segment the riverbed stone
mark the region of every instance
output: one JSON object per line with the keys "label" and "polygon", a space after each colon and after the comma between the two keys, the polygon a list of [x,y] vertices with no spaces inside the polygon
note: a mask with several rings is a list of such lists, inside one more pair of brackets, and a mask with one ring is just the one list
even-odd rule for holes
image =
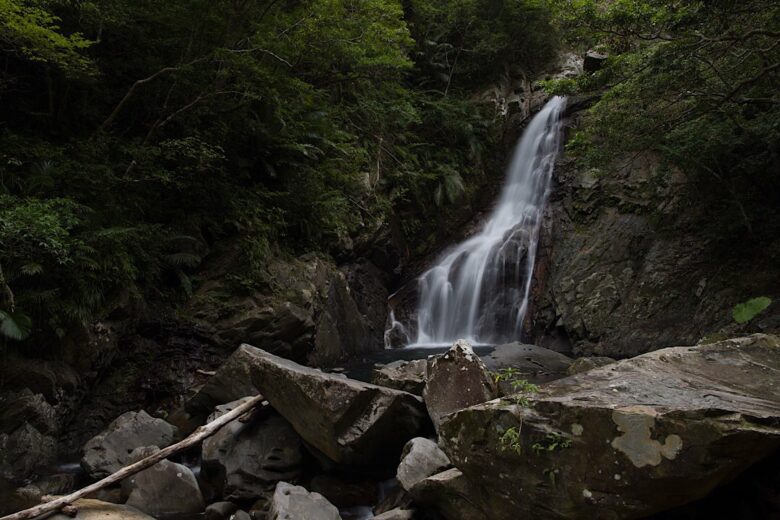
{"label": "riverbed stone", "polygon": [[[201,477],[217,497],[229,500],[245,500],[258,498],[271,489],[277,481],[295,479],[300,474],[300,464],[303,456],[301,440],[290,424],[276,412],[257,410],[247,419],[240,418],[230,422],[214,435],[203,442]],[[209,418],[211,422],[252,397],[248,397],[219,407]]]}
{"label": "riverbed stone", "polygon": [[234,513],[238,510],[238,506],[232,502],[224,501],[220,501],[207,506],[205,510],[205,520],[228,520],[231,516]]}
{"label": "riverbed stone", "polygon": [[780,337],[759,334],[706,345],[662,349],[543,385],[536,394],[524,395],[524,399],[498,399],[456,412],[442,424],[440,443],[455,466],[472,482],[482,483],[475,493],[483,502],[483,512],[498,520],[527,517],[564,519],[587,518],[641,518],[703,497],[718,486],[732,480],[750,466],[780,449]]}
{"label": "riverbed stone", "polygon": [[439,447],[436,442],[426,438],[419,437],[411,440],[405,445],[397,471],[396,477],[400,484],[405,490],[409,491],[420,481],[450,466],[450,462],[446,455]]}
{"label": "riverbed stone", "polygon": [[430,358],[427,363],[426,376],[427,380],[423,395],[428,412],[437,431],[444,416],[461,409],[493,399],[497,394],[498,390],[494,381],[481,359],[474,353],[469,343],[464,340],[458,340],[444,355]]}
{"label": "riverbed stone", "polygon": [[338,509],[320,494],[307,491],[303,486],[297,486],[284,482],[278,482],[270,505],[268,520],[342,520]]}
{"label": "riverbed stone", "polygon": [[176,435],[176,428],[164,420],[150,416],[147,412],[142,410],[138,412],[127,412],[111,422],[105,430],[88,441],[83,448],[84,455],[81,461],[82,468],[93,478],[99,479],[117,471],[129,463],[131,452],[137,448],[152,446],[162,448],[172,444]]}
{"label": "riverbed stone", "polygon": [[[162,460],[149,468],[125,479],[122,483],[122,494],[127,497],[126,504],[155,517],[171,517],[203,514],[205,506],[204,500],[197,481],[192,471],[186,466],[167,460]],[[152,455],[159,450],[155,447],[146,447],[133,450],[130,461],[134,462]]]}
{"label": "riverbed stone", "polygon": [[77,510],[76,516],[72,517],[62,513],[59,513],[49,517],[49,520],[150,520],[154,520],[154,517],[148,515],[131,506],[125,505],[107,503],[92,499],[81,499],[74,502],[73,505]]}
{"label": "riverbed stone", "polygon": [[288,420],[310,448],[319,452],[337,464],[366,465],[392,460],[397,457],[406,441],[424,432],[429,425],[422,400],[411,394],[349,379],[341,375],[328,374],[279,357],[248,345],[242,345],[237,355],[248,358],[253,383],[276,411]]}
{"label": "riverbed stone", "polygon": [[[423,479],[412,488],[411,494],[416,504],[419,504],[437,511],[445,520],[493,520],[493,516],[489,512],[485,513],[480,504],[480,496],[459,469],[452,468]],[[528,518],[537,518],[535,515]]]}
{"label": "riverbed stone", "polygon": [[423,359],[409,361],[403,360],[395,361],[373,371],[372,382],[375,384],[408,392],[417,395],[422,395],[426,382],[426,373],[427,361]]}

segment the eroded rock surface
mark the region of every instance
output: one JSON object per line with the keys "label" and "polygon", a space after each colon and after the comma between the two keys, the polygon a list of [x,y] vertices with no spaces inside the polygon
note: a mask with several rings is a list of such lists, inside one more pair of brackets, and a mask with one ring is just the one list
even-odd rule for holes
{"label": "eroded rock surface", "polygon": [[80,463],[85,470],[92,478],[102,478],[120,469],[129,463],[132,451],[140,447],[156,446],[160,448],[166,447],[172,443],[176,434],[176,428],[162,419],[152,417],[143,410],[139,412],[128,412],[120,416],[111,423],[106,430],[89,440],[84,447],[84,455]]}
{"label": "eroded rock surface", "polygon": [[437,430],[444,416],[453,412],[494,398],[497,394],[497,388],[492,378],[481,359],[474,353],[470,345],[465,340],[459,340],[443,356],[430,358],[428,362],[426,376],[427,380],[423,395],[428,412]]}
{"label": "eroded rock surface", "polygon": [[292,520],[296,519],[317,520],[341,520],[339,510],[318,493],[309,492],[301,486],[295,486],[285,482],[279,482],[277,486],[272,499],[268,516],[268,520]]}
{"label": "eroded rock surface", "polygon": [[[221,429],[213,436],[205,440],[202,447],[202,480],[209,484],[210,489],[215,496],[231,500],[258,498],[273,487],[278,481],[293,479],[299,475],[302,456],[302,448],[300,439],[288,422],[276,413],[256,411],[248,421],[244,422],[240,419],[234,420]],[[219,406],[209,419],[211,421],[240,405],[244,400],[240,400]]]}
{"label": "eroded rock surface", "polygon": [[510,368],[516,371],[518,376],[534,384],[538,384],[566,377],[568,368],[572,363],[571,358],[558,352],[538,346],[514,342],[498,346],[490,353],[482,357],[487,368],[492,371],[496,371]]}
{"label": "eroded rock surface", "polygon": [[538,394],[527,396],[527,404],[509,399],[496,400],[454,413],[441,426],[441,444],[452,461],[472,482],[491,482],[481,488],[484,511],[497,520],[527,516],[537,518],[638,518],[701,498],[719,485],[729,481],[752,464],[775,452],[780,446],[780,337],[756,335],[702,346],[666,348],[543,385]]}
{"label": "eroded rock surface", "polygon": [[427,361],[423,359],[407,361],[400,360],[389,363],[381,368],[374,370],[372,380],[375,384],[408,392],[417,395],[422,395],[426,382],[426,373]]}
{"label": "eroded rock surface", "polygon": [[425,438],[416,438],[409,441],[404,448],[399,466],[397,470],[396,477],[403,489],[409,491],[420,481],[444,469],[450,465],[449,459],[433,440]]}
{"label": "eroded rock surface", "polygon": [[[168,460],[164,460],[126,479],[122,483],[123,495],[127,497],[125,504],[155,517],[171,517],[203,514],[205,506],[204,500],[196,479],[192,471],[186,466]],[[140,448],[132,452],[131,456],[133,461],[141,459],[152,454],[157,448]]]}
{"label": "eroded rock surface", "polygon": [[149,516],[134,508],[126,505],[113,504],[91,499],[80,499],[73,504],[77,509],[78,513],[74,518],[61,513],[48,517],[51,520],[84,520],[154,520],[154,517]]}
{"label": "eroded rock surface", "polygon": [[247,359],[253,384],[279,414],[289,421],[295,430],[309,445],[337,463],[363,465],[397,457],[406,441],[424,431],[429,424],[421,398],[408,393],[360,382],[306,367],[248,345],[242,345],[234,355]]}

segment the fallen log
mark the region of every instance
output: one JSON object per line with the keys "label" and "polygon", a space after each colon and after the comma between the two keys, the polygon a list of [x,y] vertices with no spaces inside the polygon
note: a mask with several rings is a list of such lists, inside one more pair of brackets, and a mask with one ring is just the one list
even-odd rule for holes
{"label": "fallen log", "polygon": [[105,478],[70,494],[16,513],[2,517],[0,520],[15,520],[32,519],[44,514],[56,512],[71,505],[76,500],[87,496],[94,492],[118,482],[157,463],[178,452],[198,444],[215,433],[224,426],[234,420],[243,416],[265,401],[262,395],[257,395],[238,406],[234,409],[211,422],[196,429],[193,433],[183,440],[164,448],[149,456],[119,470]]}

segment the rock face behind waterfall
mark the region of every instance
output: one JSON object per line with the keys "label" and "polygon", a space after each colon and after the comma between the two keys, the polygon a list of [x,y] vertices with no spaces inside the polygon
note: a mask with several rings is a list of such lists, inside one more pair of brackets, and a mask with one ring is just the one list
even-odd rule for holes
{"label": "rock face behind waterfall", "polygon": [[472,496],[491,519],[504,520],[519,518],[641,518],[703,497],[720,484],[727,483],[746,468],[780,448],[780,337],[756,335],[703,346],[667,348],[550,383],[524,402],[502,398],[451,414],[440,428],[440,441],[446,454],[468,480]]}

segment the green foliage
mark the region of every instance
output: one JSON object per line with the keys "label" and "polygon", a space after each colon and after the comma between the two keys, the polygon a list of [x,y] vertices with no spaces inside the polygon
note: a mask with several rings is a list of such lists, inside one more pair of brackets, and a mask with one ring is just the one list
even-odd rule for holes
{"label": "green foliage", "polygon": [[518,455],[522,455],[521,428],[514,427],[510,427],[502,433],[499,439],[502,451],[512,451]]}
{"label": "green foliage", "polygon": [[529,393],[535,393],[539,391],[539,387],[536,385],[529,382],[525,379],[521,377],[522,373],[517,369],[512,367],[503,368],[493,373],[494,380],[496,383],[507,382],[514,392]]}
{"label": "green foliage", "polygon": [[767,297],[757,297],[735,306],[732,311],[732,316],[735,322],[739,324],[743,324],[749,322],[757,315],[767,308],[773,301]]}
{"label": "green foliage", "polygon": [[[485,164],[499,138],[493,133],[495,110],[475,96],[477,86],[497,76],[506,62],[531,71],[552,56],[554,41],[547,16],[534,0],[491,1],[307,0],[296,2],[91,0],[36,2],[25,0],[0,0],[0,41],[6,58],[0,80],[0,257],[18,308],[33,319],[34,333],[57,339],[78,325],[105,315],[118,305],[137,304],[152,298],[176,303],[196,291],[203,258],[219,240],[239,250],[238,271],[230,276],[238,290],[256,289],[266,283],[265,265],[270,255],[341,252],[346,244],[373,235],[393,217],[416,235],[433,235],[440,218],[484,176]],[[450,47],[460,49],[456,68]]]}
{"label": "green foliage", "polygon": [[22,340],[27,338],[31,332],[32,324],[29,317],[19,312],[8,312],[0,310],[0,337],[4,337],[15,340]]}
{"label": "green foliage", "polygon": [[657,151],[702,187],[700,194],[711,194],[719,211],[749,230],[764,225],[764,210],[776,207],[780,184],[777,144],[780,140],[780,95],[780,45],[776,45],[780,27],[780,7],[771,0],[692,2],[666,2],[658,0],[551,0],[556,22],[571,44],[582,51],[593,47],[610,55],[603,69],[574,81],[549,82],[546,86],[552,93],[601,92],[601,99],[587,112],[579,145],[572,149],[587,166],[595,166],[642,151]]}

